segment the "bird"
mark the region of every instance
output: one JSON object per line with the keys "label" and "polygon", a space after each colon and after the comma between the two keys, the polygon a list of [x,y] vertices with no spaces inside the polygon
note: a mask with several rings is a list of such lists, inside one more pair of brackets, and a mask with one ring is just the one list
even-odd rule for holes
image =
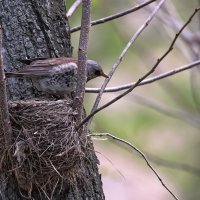
{"label": "bird", "polygon": [[[56,58],[40,58],[24,59],[26,60],[21,59],[17,60],[27,65],[24,69],[16,72],[5,72],[6,78],[10,78],[14,77],[21,78],[30,78],[32,81],[34,86],[37,90],[47,94],[62,98],[69,97],[73,98],[76,88],[78,78],[77,74],[78,68],[77,64],[78,60],[74,58],[64,57],[60,57]],[[108,79],[108,76],[104,73],[102,68],[96,61],[92,60],[86,60],[87,72],[87,82],[97,77],[102,76]]]}

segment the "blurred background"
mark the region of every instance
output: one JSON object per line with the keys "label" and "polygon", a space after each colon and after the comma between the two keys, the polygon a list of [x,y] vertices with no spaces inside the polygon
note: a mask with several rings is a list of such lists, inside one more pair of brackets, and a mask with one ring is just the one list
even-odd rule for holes
{"label": "blurred background", "polygon": [[[134,89],[131,93],[94,116],[91,128],[93,133],[110,133],[133,144],[145,153],[151,163],[166,185],[182,200],[200,200],[200,155],[200,119],[199,115],[200,107],[200,76],[198,68],[194,68],[165,79]],[[149,168],[139,154],[123,144],[112,140],[95,137],[94,142],[96,153],[100,161],[100,171],[102,178],[105,195],[107,200],[131,200],[135,199],[146,200],[169,200],[173,199]],[[141,76],[147,72],[166,51],[169,47],[175,35],[180,28],[188,19],[200,4],[199,0],[167,0],[153,20],[130,48],[110,82],[109,87],[137,81]],[[152,3],[144,8],[125,16],[103,24],[91,27],[88,57],[98,61],[102,66],[105,72],[108,73],[129,40],[148,17],[158,3]],[[161,63],[157,69],[150,77],[166,72],[199,59],[199,47],[200,17],[198,13],[176,42],[173,50]],[[123,11],[137,5],[143,1],[119,0],[92,0],[92,20],[94,20]],[[85,94],[85,109],[89,115],[97,94]],[[71,28],[80,25],[81,9],[79,8],[69,20]],[[73,56],[77,56],[79,31],[71,34],[74,50]],[[114,93],[105,93],[102,98],[101,105],[116,97],[120,92]],[[100,87],[105,79],[99,78],[90,82],[86,87]],[[67,0],[67,9],[75,1]]]}

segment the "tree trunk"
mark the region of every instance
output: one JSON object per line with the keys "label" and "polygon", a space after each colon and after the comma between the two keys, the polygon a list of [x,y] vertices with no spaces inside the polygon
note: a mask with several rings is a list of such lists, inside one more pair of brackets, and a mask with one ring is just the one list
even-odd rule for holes
{"label": "tree trunk", "polygon": [[[69,26],[65,14],[66,14],[65,5],[63,0],[0,0],[0,22],[3,29],[3,54],[4,66],[6,71],[11,71],[19,69],[21,65],[16,59],[22,59],[38,57],[51,57],[72,56],[72,49],[70,41],[70,37]],[[85,140],[77,142],[82,145],[81,147],[83,156],[81,158],[80,162],[76,163],[76,167],[73,169],[69,169],[71,174],[73,170],[73,180],[69,180],[61,178],[57,184],[61,186],[56,188],[56,184],[52,183],[51,185],[55,185],[54,191],[45,191],[37,186],[34,181],[32,186],[28,190],[19,185],[19,181],[16,176],[16,171],[12,164],[17,161],[12,152],[10,155],[11,160],[10,161],[4,153],[7,147],[0,148],[2,156],[0,166],[0,199],[4,200],[11,199],[25,199],[25,196],[31,199],[70,199],[74,200],[89,199],[104,199],[102,188],[101,178],[98,172],[98,161],[95,154],[91,140],[87,135],[83,128],[78,138],[88,138]],[[38,96],[39,92],[34,89],[30,80],[16,79],[10,79],[8,82],[8,98],[13,101],[14,100],[31,99]],[[13,133],[13,151],[16,151],[16,142],[18,138]],[[28,140],[27,136],[19,136]],[[80,170],[84,176],[79,176]],[[84,145],[82,141],[87,141]],[[26,133],[22,131],[19,134]],[[4,141],[1,137],[0,141]],[[17,168],[21,168],[19,164]],[[13,127],[13,132],[16,130]],[[56,169],[54,170],[59,174]],[[2,165],[2,159],[4,162]]]}

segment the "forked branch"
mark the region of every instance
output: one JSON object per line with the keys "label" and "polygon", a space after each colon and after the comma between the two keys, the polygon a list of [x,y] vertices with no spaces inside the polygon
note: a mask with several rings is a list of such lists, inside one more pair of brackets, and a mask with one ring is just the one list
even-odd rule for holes
{"label": "forked branch", "polygon": [[149,24],[152,20],[162,5],[165,1],[166,0],[161,0],[158,4],[154,10],[151,14],[145,21],[131,38],[127,44],[117,60],[116,61],[109,73],[109,75],[108,73],[109,78],[105,80],[98,95],[97,96],[96,100],[94,104],[91,112],[89,116],[88,116],[86,121],[81,123],[79,127],[84,123],[87,121],[88,121],[88,129],[90,125],[92,120],[93,115],[92,113],[96,112],[98,106],[104,91],[107,85],[118,67],[124,57],[129,49],[136,40]]}
{"label": "forked branch", "polygon": [[[86,117],[79,125],[78,127],[80,127],[97,113],[107,107],[114,103],[126,95],[130,93],[134,89],[146,78],[155,71],[155,70],[161,62],[173,49],[175,43],[186,26],[191,22],[193,18],[200,9],[200,8],[197,8],[182,27],[179,31],[175,36],[169,47],[165,53],[159,58],[158,58],[156,63],[155,64],[149,71],[136,81],[136,83],[126,91],[121,94],[110,101],[97,109],[93,110],[93,112]],[[99,91],[103,93],[103,92],[105,88],[104,88]]]}

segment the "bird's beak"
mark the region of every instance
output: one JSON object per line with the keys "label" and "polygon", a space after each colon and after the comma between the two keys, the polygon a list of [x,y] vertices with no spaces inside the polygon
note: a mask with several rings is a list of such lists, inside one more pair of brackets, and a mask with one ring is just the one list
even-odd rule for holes
{"label": "bird's beak", "polygon": [[106,78],[109,78],[109,76],[104,73],[103,71],[101,75],[102,76]]}

